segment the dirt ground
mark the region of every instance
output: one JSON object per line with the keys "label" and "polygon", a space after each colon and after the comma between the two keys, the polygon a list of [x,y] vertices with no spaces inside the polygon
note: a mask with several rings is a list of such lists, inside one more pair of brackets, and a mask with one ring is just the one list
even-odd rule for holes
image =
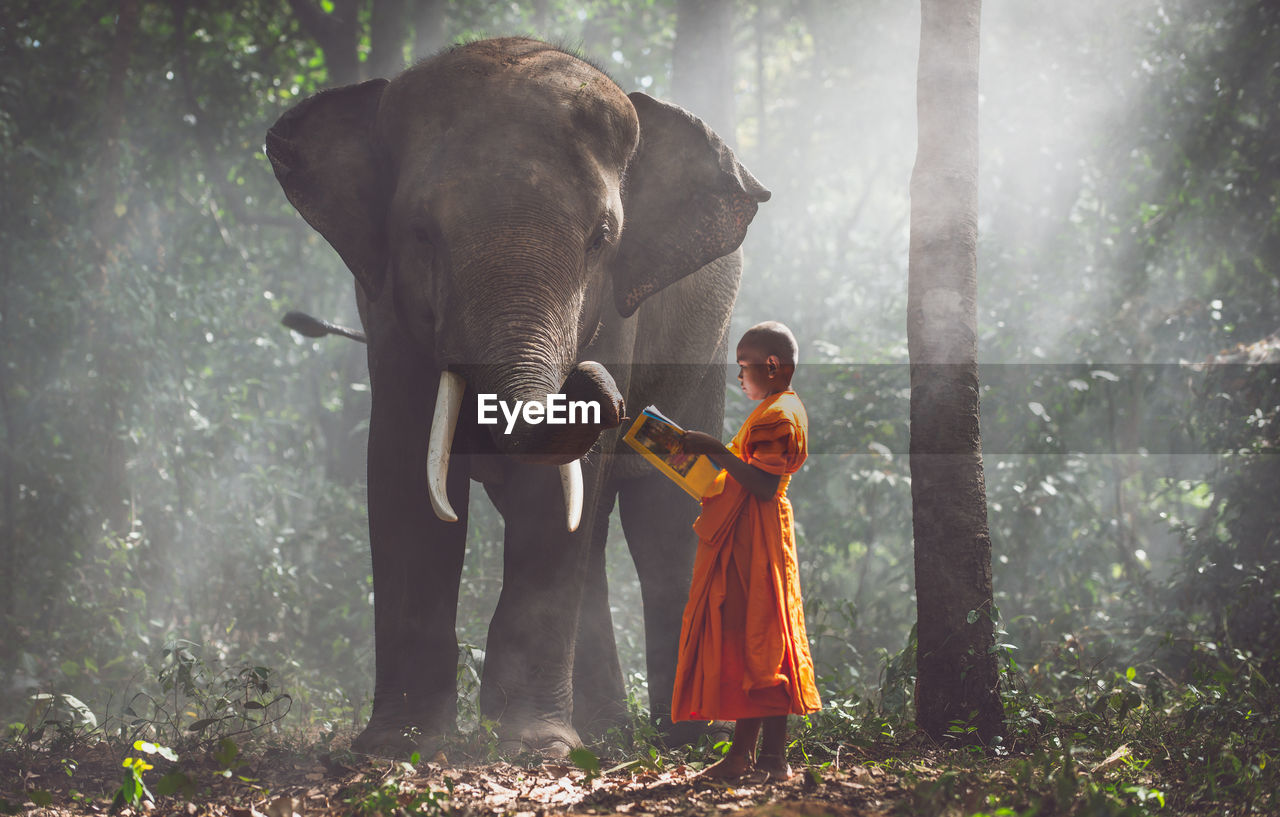
{"label": "dirt ground", "polygon": [[[209,761],[201,767],[149,757],[156,765],[143,774],[150,790],[161,790],[165,773],[176,772],[186,791],[144,800],[137,807],[116,804],[114,810],[125,817],[141,814],[235,817],[315,817],[356,814],[420,815],[506,815],[528,817],[557,814],[616,815],[711,815],[736,812],[771,817],[846,817],[884,814],[906,794],[899,777],[870,762],[833,763],[820,770],[800,770],[787,782],[749,776],[730,785],[698,779],[698,770],[691,765],[634,761],[590,775],[575,765],[555,761],[533,762],[450,763],[443,755],[417,766],[338,753],[295,753],[270,749],[230,772]],[[48,751],[19,764],[11,755],[0,769],[0,807],[10,814],[53,815],[110,813],[125,770],[121,763],[129,754],[101,745],[78,751],[73,763]]]}

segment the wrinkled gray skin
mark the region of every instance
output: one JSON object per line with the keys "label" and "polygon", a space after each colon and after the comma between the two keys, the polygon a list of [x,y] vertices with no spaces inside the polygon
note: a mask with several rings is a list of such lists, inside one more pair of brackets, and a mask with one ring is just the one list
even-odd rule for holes
{"label": "wrinkled gray skin", "polygon": [[[268,156],[291,203],[335,248],[354,274],[361,317],[368,336],[372,399],[368,460],[369,511],[375,596],[376,678],[372,719],[352,747],[359,752],[394,755],[428,747],[456,727],[456,612],[471,479],[481,482],[505,520],[503,590],[489,630],[479,703],[506,748],[562,754],[625,718],[624,693],[610,619],[603,556],[609,515],[616,502],[643,591],[651,708],[671,741],[691,738],[668,722],[677,642],[696,540],[690,529],[698,505],[636,456],[620,453],[620,418],[653,403],[694,428],[719,429],[723,409],[726,332],[740,277],[740,244],[758,205],[770,197],[714,133],[692,115],[639,93],[628,96],[590,64],[537,41],[502,38],[454,48],[395,77],[321,92],[288,111],[267,133]],[[438,519],[427,496],[426,454],[440,372],[448,367],[468,382],[446,484],[457,522]],[[604,406],[600,426],[519,425],[508,437],[500,426],[477,425],[476,393],[542,401],[557,390]],[[583,457],[585,507],[578,531],[568,533],[557,465]]]}

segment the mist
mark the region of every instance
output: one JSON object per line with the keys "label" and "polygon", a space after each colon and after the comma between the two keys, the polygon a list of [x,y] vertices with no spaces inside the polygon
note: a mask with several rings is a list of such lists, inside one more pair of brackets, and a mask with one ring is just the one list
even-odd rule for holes
{"label": "mist", "polygon": [[[291,720],[333,726],[360,723],[372,693],[373,631],[363,464],[370,401],[363,347],[338,338],[305,339],[279,325],[291,308],[358,326],[350,276],[336,254],[289,209],[260,150],[264,131],[282,111],[328,82],[323,49],[283,24],[288,10],[248,5],[238,14],[191,10],[181,28],[163,6],[144,7],[133,43],[122,47],[104,3],[93,10],[10,12],[0,54],[3,279],[0,284],[4,611],[0,714],[21,719],[32,691],[58,690],[108,709],[151,685],[178,643],[196,645],[212,679],[226,667],[265,666],[293,697]],[[1273,384],[1266,371],[1191,367],[1280,329],[1275,132],[1277,33],[1250,2],[1033,3],[986,0],[982,13],[979,311],[987,490],[1003,636],[1024,666],[1153,661],[1169,632],[1215,640],[1215,614],[1252,575],[1248,612],[1232,607],[1234,645],[1274,661],[1266,588],[1274,588],[1274,532],[1254,501],[1269,483],[1245,454],[1275,442],[1275,389],[1234,386],[1224,371]],[[750,229],[731,336],[766,318],[786,321],[802,343],[796,384],[814,424],[810,461],[792,483],[810,634],[825,694],[903,708],[910,689],[889,670],[908,643],[914,615],[907,411],[906,287],[919,11],[914,3],[872,1],[731,3],[726,141],[772,194]],[[690,62],[693,79],[672,77],[678,5],[562,2],[522,12],[517,4],[445,3],[443,40],[526,33],[580,49],[623,87],[691,106],[716,67]],[[458,621],[465,722],[474,727],[476,674],[502,575],[502,519],[474,489]],[[640,591],[615,518],[609,548],[611,605],[623,668],[633,692],[645,689]],[[726,359],[726,427],[706,430],[728,438],[750,410]],[[1173,598],[1186,603],[1177,622],[1164,617]]]}

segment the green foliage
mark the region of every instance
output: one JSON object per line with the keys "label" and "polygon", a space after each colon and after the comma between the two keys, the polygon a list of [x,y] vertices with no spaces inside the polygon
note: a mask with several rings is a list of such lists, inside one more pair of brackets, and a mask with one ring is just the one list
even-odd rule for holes
{"label": "green foliage", "polygon": [[76,697],[66,693],[36,693],[30,696],[30,706],[25,721],[10,723],[9,730],[11,737],[27,745],[40,741],[51,726],[55,731],[54,742],[60,746],[69,746],[98,728],[98,719],[89,707]]}
{"label": "green foliage", "polygon": [[592,781],[599,777],[601,773],[599,758],[591,750],[584,747],[580,747],[570,751],[569,760],[585,774],[580,784],[589,788]]}
{"label": "green foliage", "polygon": [[[11,725],[4,753],[64,755],[99,736],[173,746],[233,777],[243,770],[242,744],[286,726],[308,727],[332,740],[365,715],[374,660],[362,460],[368,410],[367,376],[358,346],[296,338],[276,323],[292,307],[354,324],[349,274],[285,202],[259,149],[264,130],[283,110],[337,76],[327,54],[283,3],[144,4],[126,54],[115,2],[21,5],[0,32],[0,593],[0,712]],[[950,775],[917,779],[913,796],[935,811],[1137,814],[1171,810],[1275,809],[1277,633],[1277,396],[1274,368],[1222,363],[1201,373],[1175,364],[1259,339],[1278,328],[1276,84],[1261,67],[1276,63],[1279,24],[1273,4],[1087,0],[1042,25],[1041,11],[1010,4],[985,9],[979,328],[987,495],[993,547],[1006,737],[989,759],[960,754]],[[760,2],[736,5],[737,152],[774,195],[752,226],[735,330],[767,317],[786,320],[803,342],[797,384],[812,417],[811,459],[792,482],[806,614],[826,708],[793,728],[792,754],[812,767],[897,751],[913,732],[914,606],[905,350],[902,342],[917,21],[891,0],[846,4]],[[676,3],[555,0],[539,4],[446,3],[444,39],[521,31],[578,44],[626,87],[670,94]],[[497,739],[477,708],[485,632],[502,583],[502,521],[476,500],[458,616],[461,746],[475,757],[497,757]],[[632,727],[590,750],[637,771],[715,759],[714,743],[668,753],[652,745],[639,592],[615,529],[609,552],[614,622],[632,697]],[[145,751],[125,771],[126,800],[188,791],[196,773],[178,768],[152,781]],[[444,811],[447,806],[380,783],[352,796],[356,810]],[[356,71],[371,70],[367,13],[360,23]],[[729,388],[727,430],[750,408]],[[402,53],[419,57],[417,23],[405,27]],[[1122,745],[1130,752],[1094,773]]]}
{"label": "green foliage", "polygon": [[[114,811],[126,806],[138,809],[144,799],[154,802],[155,796],[147,786],[143,777],[143,773],[151,770],[155,767],[143,757],[131,756],[123,760],[122,765],[125,770],[121,785],[114,795],[112,806]],[[146,755],[156,755],[172,762],[177,762],[178,754],[168,747],[142,740],[138,740],[133,743],[134,751]]]}
{"label": "green foliage", "polygon": [[150,770],[154,767],[141,758],[129,757],[122,762],[125,770],[122,782],[114,797],[112,807],[115,811],[125,806],[139,808],[143,800],[154,801],[154,796],[146,785],[143,779],[143,772]]}
{"label": "green foliage", "polygon": [[1180,810],[1192,810],[1199,804],[1227,802],[1265,812],[1274,806],[1276,771],[1268,770],[1280,724],[1258,713],[1275,708],[1277,692],[1260,674],[1257,661],[1238,655],[1204,665],[1190,682],[1181,685],[1156,668],[1129,667],[1106,674],[1084,665],[1059,673],[1037,693],[1030,690],[1027,674],[1010,661],[1005,670],[1005,708],[1010,748],[1016,753],[1007,767],[1024,791],[1042,792],[1030,805],[1045,804],[1051,792],[1059,806],[1069,801],[1081,809],[1106,806],[1111,812],[1140,814],[1167,803]]}
{"label": "green foliage", "polygon": [[414,762],[402,762],[395,765],[383,778],[355,788],[344,800],[356,814],[371,815],[407,814],[417,817],[438,817],[454,813],[449,804],[453,793],[453,780],[446,777],[446,789],[437,791],[429,786],[418,786],[410,782],[415,773]]}
{"label": "green foliage", "polygon": [[[338,349],[326,359],[277,328],[275,315],[304,290],[309,308],[336,309],[346,282],[323,246],[262,202],[276,201],[273,179],[257,150],[265,119],[288,102],[260,97],[258,91],[309,51],[256,6],[241,14],[145,7],[126,75],[109,71],[115,14],[63,14],[34,5],[7,35],[18,38],[3,50],[7,76],[56,90],[51,94],[18,94],[10,84],[3,95],[5,204],[0,220],[6,250],[0,300],[4,338],[4,516],[5,600],[2,664],[16,686],[55,685],[94,701],[123,686],[155,645],[176,636],[204,644],[221,658],[251,650],[295,676],[357,648],[370,625],[359,486],[324,465],[325,453],[359,433],[337,419],[360,410],[359,373]],[[121,124],[120,167],[101,166],[98,130],[103,117]],[[117,78],[127,86],[123,110],[75,105],[77,93],[97,97]],[[329,710],[344,700],[330,684],[309,687],[303,704]],[[332,270],[329,292],[297,280],[298,265]],[[336,594],[344,597],[315,611],[309,600]],[[83,49],[85,59],[72,69],[67,49]],[[319,452],[322,464],[299,469],[298,462]],[[279,637],[290,649],[262,649]]]}
{"label": "green foliage", "polygon": [[[122,735],[153,735],[175,744],[198,741],[207,745],[219,744],[221,753],[236,747],[230,738],[273,729],[287,715],[292,704],[292,696],[275,688],[272,670],[259,666],[232,668],[215,671],[201,659],[199,646],[185,641],[168,644],[162,652],[154,686],[139,690],[125,704],[110,730]],[[231,767],[230,762],[219,762],[223,769]]]}
{"label": "green foliage", "polygon": [[[79,765],[75,756],[104,746],[131,746],[133,753],[124,759],[122,781],[114,793],[114,808],[137,807],[144,800],[155,802],[156,795],[194,797],[199,779],[206,776],[203,761],[179,767],[179,749],[188,759],[206,757],[217,767],[213,775],[251,785],[252,779],[244,775],[246,762],[234,738],[261,738],[270,734],[287,712],[289,696],[273,687],[271,670],[261,667],[244,667],[215,672],[206,667],[195,644],[180,642],[166,646],[152,686],[129,697],[124,705],[97,715],[71,695],[42,693],[32,696],[32,708],[27,723],[10,726],[11,740],[0,745],[0,756],[15,757],[20,767],[33,765],[39,757],[58,757],[68,777],[74,775]],[[149,773],[162,761],[167,767],[156,780]]]}

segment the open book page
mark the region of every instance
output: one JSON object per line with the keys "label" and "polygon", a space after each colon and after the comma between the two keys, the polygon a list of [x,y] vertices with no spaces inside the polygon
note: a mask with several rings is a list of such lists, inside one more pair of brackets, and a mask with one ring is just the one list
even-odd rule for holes
{"label": "open book page", "polygon": [[682,448],[681,439],[685,433],[684,429],[661,413],[655,406],[649,406],[642,411],[624,437],[624,441],[646,458],[651,463],[695,498],[702,498],[721,468],[706,456],[685,453]]}
{"label": "open book page", "polygon": [[655,406],[652,405],[645,407],[644,412],[676,429],[683,435],[684,429],[674,421],[667,417],[659,410]]}

